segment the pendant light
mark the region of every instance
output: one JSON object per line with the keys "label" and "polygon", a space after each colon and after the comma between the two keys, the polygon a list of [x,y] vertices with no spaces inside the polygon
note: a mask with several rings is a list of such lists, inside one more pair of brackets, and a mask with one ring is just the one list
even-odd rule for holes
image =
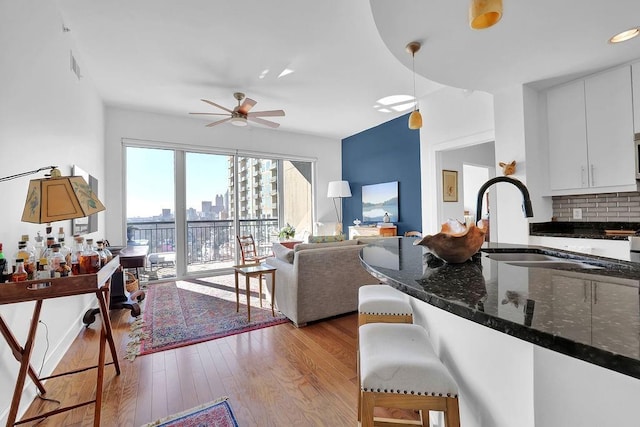
{"label": "pendant light", "polygon": [[416,92],[415,87],[415,53],[419,51],[421,47],[421,43],[414,41],[406,45],[406,49],[412,56],[413,87],[414,105],[414,111],[409,115],[408,125],[409,129],[416,130],[422,128],[422,118],[421,114],[418,109],[417,104]]}
{"label": "pendant light", "polygon": [[502,0],[471,0],[469,8],[469,19],[470,27],[477,30],[489,28],[499,22],[501,18],[503,9]]}

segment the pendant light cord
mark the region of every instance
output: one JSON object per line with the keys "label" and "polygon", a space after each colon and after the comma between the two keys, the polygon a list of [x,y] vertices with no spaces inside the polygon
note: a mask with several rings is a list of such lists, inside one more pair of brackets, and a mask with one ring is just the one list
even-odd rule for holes
{"label": "pendant light cord", "polygon": [[412,64],[413,80],[413,84],[414,104],[414,111],[417,111],[417,102],[416,93],[415,74],[415,52],[413,52],[412,55]]}

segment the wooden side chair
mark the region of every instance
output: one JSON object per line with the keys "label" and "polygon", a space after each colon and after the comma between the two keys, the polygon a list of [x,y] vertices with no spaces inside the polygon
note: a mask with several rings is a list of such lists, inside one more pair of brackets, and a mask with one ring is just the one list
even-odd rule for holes
{"label": "wooden side chair", "polygon": [[258,256],[255,243],[253,236],[250,233],[249,235],[241,236],[236,235],[237,241],[241,252],[242,264],[259,264],[269,256]]}
{"label": "wooden side chair", "polygon": [[404,237],[422,237],[422,233],[418,231],[408,231],[404,233]]}

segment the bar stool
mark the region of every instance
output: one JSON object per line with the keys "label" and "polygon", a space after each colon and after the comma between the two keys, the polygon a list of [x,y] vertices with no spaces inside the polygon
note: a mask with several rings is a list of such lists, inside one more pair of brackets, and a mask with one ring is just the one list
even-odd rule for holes
{"label": "bar stool", "polygon": [[413,323],[413,314],[409,296],[388,285],[364,285],[359,288],[358,303],[358,325],[376,322],[391,323]]}
{"label": "bar stool", "polygon": [[[418,325],[409,324],[370,323],[359,327],[359,347],[358,376],[360,391],[358,402],[358,419],[363,427],[374,427],[374,407],[380,407],[421,410],[421,421],[401,421],[404,423],[429,427],[429,410],[444,412],[447,427],[459,427],[458,387],[446,368],[438,358],[430,342],[425,329]],[[376,425],[393,422],[389,419],[376,419]]]}

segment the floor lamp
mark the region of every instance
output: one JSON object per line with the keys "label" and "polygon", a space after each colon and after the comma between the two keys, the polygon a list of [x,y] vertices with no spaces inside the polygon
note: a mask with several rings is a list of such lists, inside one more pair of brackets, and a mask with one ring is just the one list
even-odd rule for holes
{"label": "floor lamp", "polygon": [[328,187],[327,197],[333,198],[334,207],[336,212],[337,222],[335,230],[335,234],[338,235],[342,234],[342,217],[341,219],[342,204],[339,211],[337,204],[336,199],[340,199],[352,196],[348,181],[330,181]]}

